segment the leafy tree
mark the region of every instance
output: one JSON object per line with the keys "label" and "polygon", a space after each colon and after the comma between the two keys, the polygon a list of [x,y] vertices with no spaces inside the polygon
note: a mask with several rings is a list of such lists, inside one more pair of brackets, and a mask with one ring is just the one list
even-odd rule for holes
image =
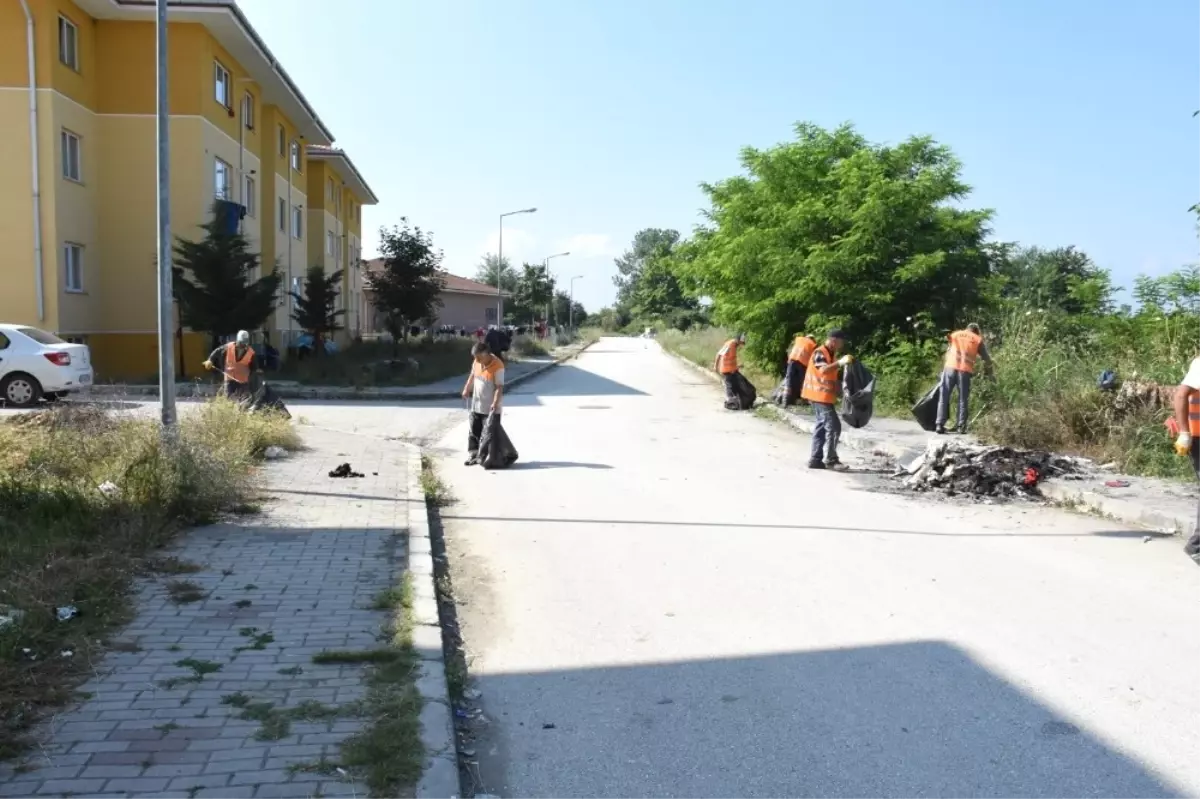
{"label": "leafy tree", "polygon": [[1047,250],[1034,247],[1009,249],[996,265],[996,270],[1003,279],[1002,298],[1025,308],[1063,311],[1068,314],[1104,314],[1112,310],[1113,289],[1107,271],[1096,266],[1086,254],[1072,246]]}
{"label": "leafy tree", "polygon": [[960,180],[960,165],[949,150],[927,137],[915,137],[894,146],[871,145],[848,124],[830,131],[811,124],[798,124],[795,140],[766,150],[744,148],[741,159],[747,174],[702,186],[711,201],[707,224],[692,241],[696,256],[678,266],[693,295],[711,297],[718,321],[750,333],[749,349],[759,362],[774,364],[793,333],[802,330],[818,334],[835,325],[845,328],[856,349],[882,351],[923,310],[940,330],[960,324],[965,311],[978,306],[989,276],[990,262],[983,248],[990,212],[958,207],[970,189]]}
{"label": "leafy tree", "polygon": [[343,270],[338,270],[327,276],[321,266],[312,266],[307,271],[303,295],[298,292],[289,292],[294,301],[294,309],[291,315],[299,327],[313,336],[314,353],[320,355],[324,353],[324,342],[326,337],[344,328],[338,322],[339,317],[344,316],[345,310],[335,310],[340,282],[344,274]]}
{"label": "leafy tree", "polygon": [[634,316],[658,319],[665,318],[678,312],[695,310],[698,306],[695,300],[686,295],[677,276],[682,260],[673,252],[665,248],[664,250],[650,255],[645,259],[629,298]]}
{"label": "leafy tree", "polygon": [[384,315],[385,327],[392,334],[394,342],[407,337],[411,324],[431,320],[442,303],[441,297],[444,281],[441,265],[444,257],[442,251],[434,248],[431,234],[409,224],[407,218],[401,218],[401,225],[381,228],[379,249],[383,263],[382,269],[367,275],[367,287],[373,292],[375,305]]}
{"label": "leafy tree", "polygon": [[512,306],[508,315],[515,321],[522,322],[526,320],[532,322],[546,313],[552,300],[555,287],[555,282],[544,265],[524,263],[516,283]]}
{"label": "leafy tree", "polygon": [[581,303],[577,302],[572,303],[569,293],[560,290],[555,290],[551,308],[558,325],[566,326],[573,318],[574,324],[578,327],[589,317]]}
{"label": "leafy tree", "polygon": [[221,338],[233,335],[239,330],[259,330],[275,310],[282,276],[275,266],[255,278],[260,265],[260,255],[251,250],[249,242],[241,232],[226,230],[214,204],[212,219],[201,226],[205,233],[203,239],[194,242],[178,237],[173,249],[173,291],[182,324],[194,330],[208,333],[214,349]]}
{"label": "leafy tree", "polygon": [[481,257],[474,279],[478,282],[497,287],[497,276],[499,275],[501,290],[511,295],[516,293],[518,278],[518,274],[507,257],[500,259],[496,254],[487,254]]}
{"label": "leafy tree", "polygon": [[643,270],[649,258],[669,254],[681,238],[677,231],[670,229],[647,228],[637,232],[630,248],[614,261],[619,273],[612,279],[618,290],[617,298],[618,304],[630,304]]}

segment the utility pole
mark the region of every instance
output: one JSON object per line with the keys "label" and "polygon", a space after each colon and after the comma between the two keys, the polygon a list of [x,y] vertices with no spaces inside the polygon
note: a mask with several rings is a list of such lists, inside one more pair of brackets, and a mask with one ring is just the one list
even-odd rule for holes
{"label": "utility pole", "polygon": [[170,184],[168,36],[168,0],[156,0],[157,162],[158,330],[159,362],[160,418],[165,433],[171,435],[176,421],[175,375],[173,339],[174,319],[171,227],[170,220]]}
{"label": "utility pole", "polygon": [[497,278],[497,293],[496,300],[497,314],[496,323],[497,329],[503,325],[502,311],[502,286],[501,288],[503,269],[503,221],[505,217],[512,215],[534,213],[538,210],[534,207],[503,213],[499,216],[499,236],[496,272]]}

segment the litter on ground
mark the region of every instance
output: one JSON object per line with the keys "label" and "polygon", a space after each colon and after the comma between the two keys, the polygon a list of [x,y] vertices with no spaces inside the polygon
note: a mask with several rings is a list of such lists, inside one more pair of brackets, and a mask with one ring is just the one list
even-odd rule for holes
{"label": "litter on ground", "polygon": [[340,465],[328,473],[329,477],[334,478],[363,478],[364,474],[353,470],[348,462]]}
{"label": "litter on ground", "polygon": [[1022,498],[1039,496],[1038,483],[1051,478],[1079,478],[1092,467],[1087,459],[1057,455],[1048,452],[1019,450],[1010,447],[975,445],[952,439],[939,439],[930,442],[925,452],[904,469],[893,474],[908,488],[915,491],[940,491],[949,495],[967,495],[1004,498],[1013,497]]}

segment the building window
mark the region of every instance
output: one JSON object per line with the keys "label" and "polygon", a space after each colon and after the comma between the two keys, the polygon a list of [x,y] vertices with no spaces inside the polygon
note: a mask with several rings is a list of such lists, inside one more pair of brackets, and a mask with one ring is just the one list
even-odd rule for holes
{"label": "building window", "polygon": [[214,180],[214,194],[217,199],[228,200],[230,197],[231,185],[230,178],[232,170],[231,166],[219,158],[214,158],[215,167]]}
{"label": "building window", "polygon": [[58,22],[59,46],[59,57],[61,63],[73,70],[80,71],[78,27],[65,17],[59,15]]}
{"label": "building window", "polygon": [[232,108],[232,83],[229,71],[218,62],[214,62],[215,98],[217,102],[227,109]]}
{"label": "building window", "polygon": [[327,253],[332,256],[336,254],[336,237],[333,231],[327,231]]}
{"label": "building window", "polygon": [[244,95],[242,107],[242,118],[245,129],[250,130],[255,130],[255,109],[253,96],[248,92]]}
{"label": "building window", "polygon": [[282,198],[278,198],[278,223],[280,232],[286,233],[287,229],[287,221],[288,213],[286,201]]}
{"label": "building window", "polygon": [[253,177],[244,175],[243,198],[243,204],[246,209],[246,214],[251,217],[256,217],[256,183]]}
{"label": "building window", "polygon": [[79,293],[83,292],[82,256],[83,248],[80,244],[66,243],[63,248],[64,260],[64,269],[65,291],[73,293]]}
{"label": "building window", "polygon": [[332,177],[328,179],[327,190],[327,196],[329,201],[332,202],[334,198],[335,186],[333,178]]}
{"label": "building window", "polygon": [[287,154],[286,131],[282,124],[278,126],[277,134],[278,142],[278,152],[280,156],[284,156]]}
{"label": "building window", "polygon": [[82,181],[81,158],[81,138],[76,134],[64,129],[61,133],[62,167],[64,177],[74,181]]}
{"label": "building window", "polygon": [[292,234],[295,239],[301,239],[303,236],[303,221],[302,208],[299,206],[292,206]]}
{"label": "building window", "polygon": [[291,168],[297,172],[301,172],[301,163],[299,143],[294,139],[291,143],[291,152],[290,156]]}

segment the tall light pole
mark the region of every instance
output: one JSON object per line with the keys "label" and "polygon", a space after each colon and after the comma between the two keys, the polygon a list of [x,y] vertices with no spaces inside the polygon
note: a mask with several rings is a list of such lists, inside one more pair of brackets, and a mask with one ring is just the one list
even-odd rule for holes
{"label": "tall light pole", "polygon": [[537,211],[537,207],[532,207],[526,209],[510,212],[502,213],[499,218],[500,223],[496,272],[497,272],[497,309],[496,324],[498,328],[502,325],[502,289],[501,284],[503,261],[503,219],[508,216],[523,214],[533,213]]}
{"label": "tall light pole", "polygon": [[577,275],[570,278],[570,283],[569,304],[568,308],[569,314],[569,322],[568,329],[573,330],[573,287],[574,281],[583,277],[582,275]]}
{"label": "tall light pole", "polygon": [[[549,278],[549,261],[555,258],[569,256],[570,252],[568,251],[548,256],[543,259],[543,265],[547,271],[547,275]],[[552,291],[552,295],[547,305],[547,316],[550,317],[550,311],[553,307],[553,289]],[[555,318],[554,322],[557,323],[557,319]]]}
{"label": "tall light pole", "polygon": [[158,280],[158,321],[160,416],[164,431],[172,431],[176,421],[174,353],[173,348],[174,309],[173,301],[172,248],[170,216],[170,198],[169,145],[168,0],[156,0],[157,150],[157,216]]}

